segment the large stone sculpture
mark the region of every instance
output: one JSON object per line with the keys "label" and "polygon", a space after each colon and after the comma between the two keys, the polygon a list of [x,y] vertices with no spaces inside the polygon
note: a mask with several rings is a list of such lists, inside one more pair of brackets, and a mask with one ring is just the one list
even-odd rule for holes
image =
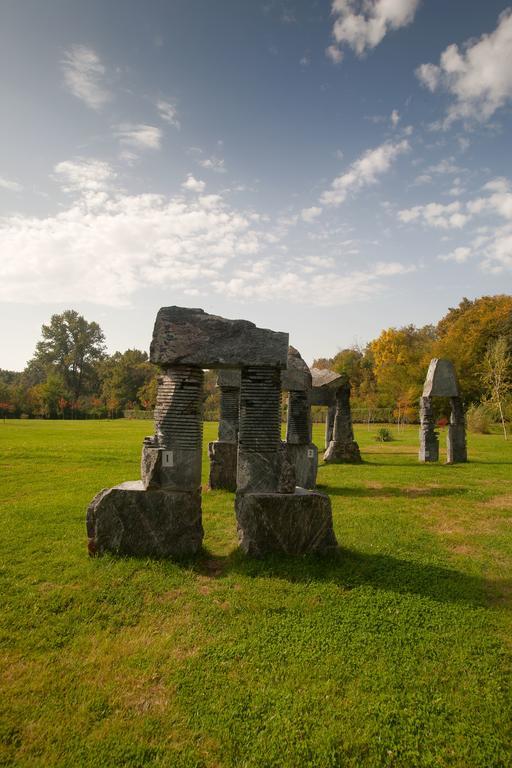
{"label": "large stone sculpture", "polygon": [[90,504],[87,515],[90,554],[111,553],[146,556],[178,556],[194,554],[200,549],[203,535],[201,514],[202,386],[204,368],[241,369],[240,414],[236,509],[240,544],[244,551],[257,555],[272,551],[291,552],[324,551],[336,545],[333,531],[329,498],[322,494],[294,490],[294,475],[283,471],[288,465],[280,440],[280,372],[286,365],[288,335],[258,328],[248,321],[227,319],[207,314],[203,310],[169,307],[160,310],[156,319],[149,359],[161,368],[155,414],[155,435],[144,440],[141,463],[142,480],[126,483],[101,491]]}
{"label": "large stone sculpture", "polygon": [[430,362],[420,403],[420,440],[419,461],[424,462],[436,462],[439,458],[439,450],[438,437],[435,427],[435,420],[433,406],[433,397],[445,397],[450,398],[451,406],[451,415],[447,438],[447,463],[467,462],[467,454],[464,410],[456,375],[452,361],[434,358]]}
{"label": "large stone sculpture", "polygon": [[312,403],[327,406],[326,431],[326,450],[323,458],[325,463],[362,463],[359,447],[354,438],[350,405],[350,383],[346,376],[331,371],[319,369],[312,369],[313,383]]}
{"label": "large stone sculpture", "polygon": [[220,390],[220,411],[218,440],[209,443],[208,452],[210,462],[209,485],[210,489],[223,489],[231,491],[236,491],[237,450],[239,423],[240,380],[240,371],[230,370],[221,370],[218,375],[217,384]]}
{"label": "large stone sculpture", "polygon": [[290,346],[288,350],[288,359],[287,368],[282,374],[281,386],[283,391],[288,392],[287,423],[286,434],[286,445],[289,458],[295,469],[296,485],[302,488],[309,489],[315,489],[318,464],[318,450],[312,441],[311,400],[312,377],[309,368],[296,349]]}

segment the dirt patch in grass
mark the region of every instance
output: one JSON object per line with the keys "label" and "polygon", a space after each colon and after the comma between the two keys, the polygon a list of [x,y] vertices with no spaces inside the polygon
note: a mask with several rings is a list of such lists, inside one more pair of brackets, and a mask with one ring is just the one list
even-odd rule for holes
{"label": "dirt patch in grass", "polygon": [[493,497],[484,503],[485,507],[505,509],[512,509],[512,493],[505,494],[499,495]]}

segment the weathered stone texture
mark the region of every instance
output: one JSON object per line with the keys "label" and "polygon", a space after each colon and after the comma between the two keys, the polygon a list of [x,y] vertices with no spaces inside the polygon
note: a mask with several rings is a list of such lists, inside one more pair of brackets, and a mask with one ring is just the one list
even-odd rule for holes
{"label": "weathered stone texture", "polygon": [[290,555],[299,555],[307,553],[326,553],[338,547],[332,524],[331,502],[328,496],[315,492],[298,489],[294,494],[253,493],[247,494],[237,494],[236,503],[237,530],[241,549],[247,554],[257,557],[272,553],[280,553]]}
{"label": "weathered stone texture", "polygon": [[325,463],[361,463],[362,461],[358,444],[354,439],[350,402],[350,395],[351,389],[350,384],[346,379],[338,389],[336,395],[336,405],[332,438],[323,457]]}
{"label": "weathered stone texture", "polygon": [[459,389],[456,374],[453,364],[450,360],[433,358],[430,363],[426,378],[422,395],[424,397],[455,397],[459,396]]}
{"label": "weathered stone texture", "polygon": [[420,397],[420,438],[419,461],[425,463],[439,461],[439,440],[435,420],[432,398],[428,397]]}
{"label": "weathered stone texture", "polygon": [[452,411],[447,437],[447,463],[462,463],[467,462],[467,452],[466,439],[465,418],[463,405],[460,397],[453,397],[451,400]]}
{"label": "weathered stone texture", "polygon": [[197,366],[201,368],[241,368],[249,366],[274,366],[278,368],[287,368],[288,334],[259,328],[249,321],[241,320],[231,320],[205,313],[202,309],[191,309],[173,306],[160,309],[156,319],[150,351],[150,361],[163,366]]}
{"label": "weathered stone texture", "polygon": [[318,466],[318,450],[315,444],[311,443],[304,445],[300,445],[288,443],[287,448],[288,457],[295,470],[295,482],[298,487],[311,490],[316,489],[316,482]]}
{"label": "weathered stone texture", "polygon": [[141,481],[130,481],[102,491],[95,496],[87,509],[87,531],[90,555],[101,555],[108,552],[117,555],[129,555],[143,557],[181,557],[196,554],[201,548],[203,536],[201,516],[201,492],[191,493],[168,492],[160,490],[146,491]]}
{"label": "weathered stone texture", "polygon": [[237,463],[237,445],[233,442],[229,442],[215,441],[208,444],[208,452],[210,464],[209,480],[208,484],[210,489],[220,489],[232,491],[236,491]]}
{"label": "weathered stone texture", "polygon": [[288,350],[287,367],[281,374],[281,387],[283,391],[307,391],[311,389],[312,383],[312,377],[309,368],[299,353],[294,347],[290,346]]}

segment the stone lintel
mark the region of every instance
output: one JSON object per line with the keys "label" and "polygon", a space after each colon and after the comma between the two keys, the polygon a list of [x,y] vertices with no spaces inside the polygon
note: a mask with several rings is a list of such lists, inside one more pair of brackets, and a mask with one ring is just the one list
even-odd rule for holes
{"label": "stone lintel", "polygon": [[161,366],[196,366],[201,368],[226,369],[250,367],[274,367],[283,369],[287,366],[288,334],[260,328],[246,320],[232,320],[206,313],[201,309],[172,306],[160,308],[156,318],[150,350],[150,361]]}
{"label": "stone lintel", "polygon": [[460,393],[455,370],[453,364],[450,360],[435,358],[431,360],[427,374],[422,395],[424,397],[457,397]]}

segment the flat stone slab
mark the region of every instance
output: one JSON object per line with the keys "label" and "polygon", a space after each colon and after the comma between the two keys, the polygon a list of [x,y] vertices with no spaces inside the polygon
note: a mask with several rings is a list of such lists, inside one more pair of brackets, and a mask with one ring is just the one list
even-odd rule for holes
{"label": "flat stone slab", "polygon": [[190,493],[170,492],[159,490],[145,490],[141,481],[129,481],[101,491],[94,498],[87,509],[87,531],[90,555],[100,555],[107,553],[145,557],[182,557],[196,554],[201,549],[203,537],[200,492]]}
{"label": "flat stone slab", "polygon": [[289,460],[295,469],[295,480],[298,487],[305,489],[314,490],[316,486],[318,463],[318,450],[315,444],[299,445],[288,443],[286,445]]}
{"label": "flat stone slab", "polygon": [[222,317],[208,314],[201,309],[172,306],[161,308],[156,318],[150,350],[150,361],[162,366],[195,366],[203,368],[238,368],[254,366],[259,367],[269,366],[283,369],[287,367],[288,334],[260,328],[248,321],[226,319]]}
{"label": "flat stone slab", "polygon": [[426,378],[422,395],[424,397],[456,397],[460,394],[455,370],[453,364],[450,360],[433,358],[430,363]]}
{"label": "flat stone slab", "polygon": [[238,537],[241,549],[248,555],[259,557],[272,553],[295,555],[310,553],[324,554],[337,548],[337,543],[333,528],[330,498],[324,494],[297,488],[294,494],[260,493],[237,494],[235,507],[236,511]]}
{"label": "flat stone slab", "polygon": [[216,383],[218,387],[222,387],[236,389],[240,389],[241,385],[241,371],[232,369],[221,369],[218,374],[217,381]]}

